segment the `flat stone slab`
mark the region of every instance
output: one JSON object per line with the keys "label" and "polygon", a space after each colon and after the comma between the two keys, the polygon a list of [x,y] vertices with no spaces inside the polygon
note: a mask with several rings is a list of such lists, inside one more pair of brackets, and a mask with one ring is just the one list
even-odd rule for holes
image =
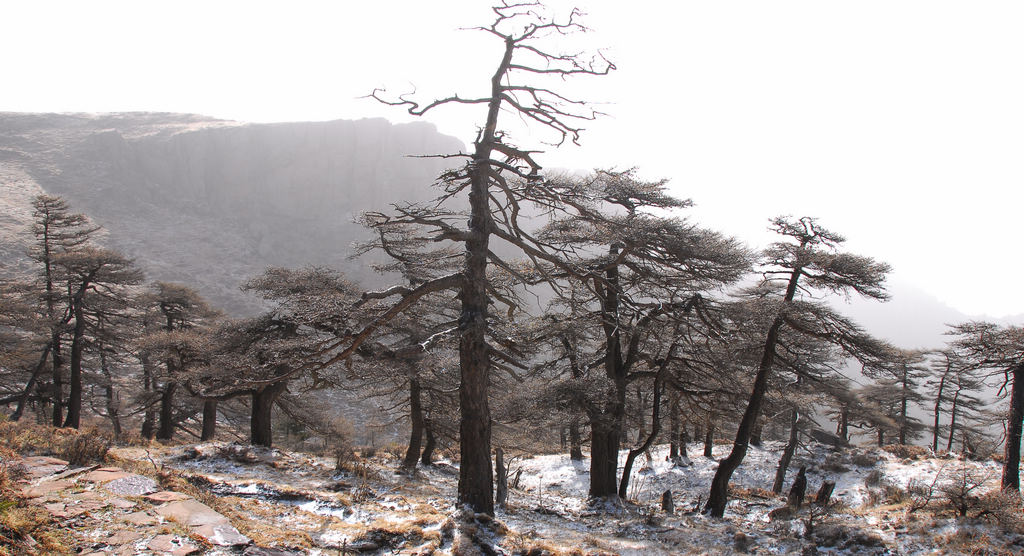
{"label": "flat stone slab", "polygon": [[152,503],[157,504],[191,499],[191,497],[181,493],[170,491],[162,491],[147,495],[144,498]]}
{"label": "flat stone slab", "polygon": [[53,517],[58,518],[65,518],[69,516],[69,515],[65,510],[66,505],[63,503],[49,503],[44,505],[44,507]]}
{"label": "flat stone slab", "polygon": [[159,522],[158,518],[144,511],[138,511],[127,515],[123,516],[123,520],[128,523],[142,526],[155,524]]}
{"label": "flat stone slab", "polygon": [[121,509],[127,509],[134,508],[137,503],[120,498],[112,497],[108,499],[110,504],[115,507]]}
{"label": "flat stone slab", "polygon": [[131,476],[132,474],[118,468],[113,468],[108,467],[96,469],[82,476],[81,479],[88,482],[99,483],[104,483],[119,479],[122,479]]}
{"label": "flat stone slab", "polygon": [[84,467],[70,468],[65,471],[47,478],[46,480],[54,480],[67,478],[94,470],[101,466],[98,465]]}
{"label": "flat stone slab", "polygon": [[229,523],[224,524],[208,525],[202,525],[190,527],[190,531],[202,537],[212,544],[220,546],[231,546],[244,545],[251,542],[249,538],[243,535],[233,526]]}
{"label": "flat stone slab", "polygon": [[45,496],[49,494],[70,488],[74,486],[74,482],[62,478],[57,480],[51,480],[43,481],[36,485],[32,486],[28,486],[22,489],[22,494],[29,498],[35,498]]}
{"label": "flat stone slab", "polygon": [[134,542],[142,538],[143,534],[139,532],[130,530],[118,530],[102,541],[110,545],[123,545]]}
{"label": "flat stone slab", "polygon": [[148,542],[147,548],[155,552],[162,553],[168,553],[177,556],[186,556],[197,552],[201,549],[194,544],[187,540],[174,535],[166,535],[158,535]]}
{"label": "flat stone slab", "polygon": [[158,514],[166,518],[187,526],[209,525],[229,523],[229,520],[208,506],[194,499],[187,499],[173,502],[155,509]]}
{"label": "flat stone slab", "polygon": [[126,496],[140,496],[157,492],[159,490],[159,486],[155,480],[141,475],[133,474],[128,475],[128,476],[108,481],[103,485],[104,489],[114,494]]}
{"label": "flat stone slab", "polygon": [[250,540],[239,532],[231,525],[229,520],[208,506],[194,499],[189,499],[171,502],[163,506],[156,508],[156,512],[165,518],[189,527],[192,532],[202,537],[212,544],[223,546],[231,546],[250,543]]}
{"label": "flat stone slab", "polygon": [[46,456],[34,456],[15,460],[15,464],[21,466],[28,477],[33,480],[62,472],[67,470],[68,462],[63,460]]}

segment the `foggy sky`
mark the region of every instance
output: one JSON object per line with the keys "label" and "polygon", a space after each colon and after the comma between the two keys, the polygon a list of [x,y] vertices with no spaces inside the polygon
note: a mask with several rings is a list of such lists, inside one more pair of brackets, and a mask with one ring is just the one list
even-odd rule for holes
{"label": "foggy sky", "polygon": [[[1017,291],[1024,264],[1019,253],[1024,141],[1024,75],[1020,71],[1024,37],[1019,31],[1024,5],[1017,2],[874,1],[848,2],[619,2],[583,1],[593,32],[574,45],[602,46],[620,68],[612,76],[566,85],[574,93],[599,103],[611,116],[588,124],[582,148],[571,147],[537,156],[547,167],[639,167],[643,176],[670,178],[675,193],[696,201],[693,218],[759,246],[772,239],[764,232],[769,218],[777,214],[810,215],[849,237],[849,249],[892,263],[897,280],[911,283],[966,314],[1024,314],[1024,296]],[[489,10],[481,0],[353,2],[111,2],[4,2],[0,46],[5,53],[5,87],[0,96],[0,111],[161,111],[190,112],[246,121],[292,121],[385,116],[397,121],[408,120],[400,111],[357,99],[379,85],[401,93],[416,88],[424,98],[477,91],[486,85],[500,45],[484,34],[457,30],[489,21]],[[429,118],[443,131],[469,143],[483,114],[478,107],[438,111]],[[535,148],[540,139],[514,127],[512,139]]]}

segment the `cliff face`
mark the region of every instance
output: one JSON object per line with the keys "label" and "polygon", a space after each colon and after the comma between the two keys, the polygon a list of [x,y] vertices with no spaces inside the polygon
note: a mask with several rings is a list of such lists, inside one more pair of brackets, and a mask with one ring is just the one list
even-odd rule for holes
{"label": "cliff face", "polygon": [[364,262],[347,260],[352,242],[365,237],[365,231],[352,221],[364,210],[385,210],[391,203],[429,199],[437,193],[430,185],[446,165],[445,161],[408,155],[451,153],[464,148],[459,140],[439,134],[430,123],[393,125],[382,119],[307,123],[245,124],[190,115],[137,113],[92,115],[0,114],[0,186],[4,248],[0,256],[12,262],[23,249],[11,246],[30,239],[24,227],[29,223],[31,197],[41,191],[66,197],[76,211],[86,213],[107,230],[106,244],[135,257],[150,279],[192,283],[215,304],[237,314],[254,311],[259,303],[237,290],[240,283],[269,265],[293,266],[324,265],[342,269],[355,280],[375,280]]}

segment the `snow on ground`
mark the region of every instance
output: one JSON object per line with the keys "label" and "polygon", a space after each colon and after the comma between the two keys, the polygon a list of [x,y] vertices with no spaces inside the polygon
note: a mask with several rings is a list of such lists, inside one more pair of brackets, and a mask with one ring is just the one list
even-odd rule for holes
{"label": "snow on ground", "polygon": [[[964,464],[954,458],[901,459],[885,451],[854,448],[841,451],[818,445],[796,453],[784,486],[787,491],[799,466],[807,465],[808,495],[813,495],[824,480],[835,481],[834,506],[828,516],[816,516],[814,541],[806,539],[807,513],[792,519],[769,519],[769,512],[785,505],[785,497],[770,494],[782,445],[768,442],[763,448],[751,447],[742,466],[734,473],[725,519],[708,518],[695,511],[704,501],[718,462],[732,447],[725,444],[714,446],[713,459],[702,456],[699,445],[691,444],[688,465],[676,465],[667,460],[668,446],[658,446],[635,461],[626,503],[618,507],[588,504],[589,461],[573,462],[564,454],[512,458],[509,462],[511,483],[519,475],[518,488],[511,488],[506,506],[495,517],[508,529],[495,536],[497,554],[524,553],[539,546],[566,552],[636,554],[724,553],[799,554],[815,545],[820,554],[947,554],[937,538],[987,538],[1010,554],[1024,547],[1011,533],[985,521],[958,521],[951,515],[918,513],[908,518],[905,509],[887,498],[916,485],[934,485],[934,489],[955,478]],[[179,448],[165,455],[162,464],[198,478],[214,494],[276,510],[264,512],[261,519],[310,535],[309,553],[360,545],[366,554],[429,546],[437,554],[459,553],[450,531],[458,471],[450,461],[419,470],[412,478],[394,472],[397,461],[368,460],[345,472],[335,472],[333,460],[277,451],[263,451],[249,457],[224,457],[225,444]],[[985,490],[998,483],[999,467],[994,462],[968,463],[969,470],[988,479]],[[672,490],[677,514],[667,515],[659,509],[663,491]]]}

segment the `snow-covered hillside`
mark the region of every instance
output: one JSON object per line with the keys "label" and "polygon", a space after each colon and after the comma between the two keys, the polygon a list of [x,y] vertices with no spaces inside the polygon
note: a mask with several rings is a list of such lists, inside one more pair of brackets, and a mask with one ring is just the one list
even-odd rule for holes
{"label": "snow-covered hillside", "polygon": [[[769,443],[763,448],[753,448],[734,478],[731,499],[724,520],[709,518],[695,511],[705,498],[717,462],[696,453],[694,444],[687,466],[667,462],[667,446],[653,448],[650,461],[638,460],[626,503],[619,506],[589,503],[586,498],[589,475],[586,462],[571,462],[566,454],[511,458],[510,481],[519,480],[494,521],[453,510],[457,470],[449,461],[421,470],[411,477],[394,472],[398,460],[384,454],[350,462],[339,472],[331,459],[277,451],[258,451],[219,444],[179,447],[162,454],[158,463],[183,474],[194,485],[236,510],[232,517],[251,520],[237,525],[243,533],[285,549],[314,554],[335,554],[339,551],[390,554],[662,554],[717,553],[800,554],[814,553],[859,554],[1021,553],[1024,549],[1019,503],[996,495],[1000,470],[996,462],[965,462],[953,457],[899,457],[888,451],[856,448],[840,451],[817,445],[797,455],[784,487],[802,464],[807,467],[808,492],[811,496],[825,479],[836,483],[832,504],[825,509],[811,505],[790,516],[768,515],[785,504],[785,497],[769,493],[782,446]],[[969,507],[966,517],[958,517],[948,501],[959,486]],[[661,510],[662,494],[671,489],[677,510],[671,516]],[[142,458],[141,449],[119,449],[121,458]],[[729,447],[721,444],[714,449],[716,459],[725,455]]]}

